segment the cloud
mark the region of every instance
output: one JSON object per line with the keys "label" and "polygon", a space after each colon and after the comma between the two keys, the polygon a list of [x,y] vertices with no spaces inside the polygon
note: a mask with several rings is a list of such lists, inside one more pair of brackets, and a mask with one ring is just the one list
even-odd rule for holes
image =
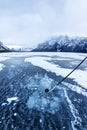
{"label": "cloud", "polygon": [[[33,33],[36,33],[35,28],[40,25],[41,21],[41,19],[39,15],[37,14],[22,14],[24,15],[14,16],[9,16],[9,15],[7,16],[3,15],[5,16],[1,16],[0,27],[0,38],[5,42],[7,42],[13,44],[20,44],[22,45],[26,43],[29,44],[29,42],[31,43],[34,35],[35,38],[35,34]],[[38,36],[37,34],[36,36]]]}
{"label": "cloud", "polygon": [[87,9],[86,4],[87,6],[87,1],[85,0],[76,0],[78,1],[72,0],[74,1],[70,0],[71,1],[68,0],[67,2],[66,11],[66,15],[65,15],[67,19],[67,21],[69,20],[69,22],[66,23],[68,23],[69,33],[70,31],[76,34],[85,35],[86,37],[87,31],[86,30],[87,26],[86,22],[87,24]]}
{"label": "cloud", "polygon": [[35,0],[30,1],[26,0],[26,2],[22,1],[24,0],[18,0],[20,1],[15,0],[6,2],[6,0],[0,0],[0,24],[0,40],[1,40],[9,45],[14,44],[19,46],[30,47],[36,46],[39,42],[42,42],[53,35],[61,34],[78,35],[85,35],[86,37],[87,31],[87,10],[86,6],[87,4],[87,0],[44,0],[39,0],[35,1]]}

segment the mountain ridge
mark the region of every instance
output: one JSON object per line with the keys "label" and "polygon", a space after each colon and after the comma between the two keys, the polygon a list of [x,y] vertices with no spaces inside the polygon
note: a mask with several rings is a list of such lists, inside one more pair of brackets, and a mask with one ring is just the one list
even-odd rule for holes
{"label": "mountain ridge", "polygon": [[64,52],[80,52],[87,53],[87,37],[75,37],[63,36],[59,36],[54,38],[53,38],[44,42],[40,44],[38,44],[38,46],[31,51],[33,51],[40,52],[38,51],[45,52],[59,52],[57,51]]}

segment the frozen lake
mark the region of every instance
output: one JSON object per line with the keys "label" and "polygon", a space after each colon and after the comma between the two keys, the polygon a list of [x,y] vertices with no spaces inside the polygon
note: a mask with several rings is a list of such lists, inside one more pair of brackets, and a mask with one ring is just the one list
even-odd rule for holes
{"label": "frozen lake", "polygon": [[[33,52],[26,53],[22,52],[24,53],[0,53],[0,130],[87,130],[87,60],[74,72],[63,82],[59,85],[57,85],[60,80],[61,80],[77,66],[81,61],[83,59],[87,56],[87,54],[81,53],[63,53],[59,52],[53,53],[42,52],[44,53],[38,52],[37,53]],[[45,93],[45,89],[52,89],[54,86],[55,88],[53,91],[49,93]]]}

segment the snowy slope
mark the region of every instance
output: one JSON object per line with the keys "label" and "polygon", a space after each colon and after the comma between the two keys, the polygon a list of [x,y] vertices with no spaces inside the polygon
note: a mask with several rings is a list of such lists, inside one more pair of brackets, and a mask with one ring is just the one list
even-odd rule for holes
{"label": "snowy slope", "polygon": [[4,46],[2,42],[0,42],[0,52],[9,52],[10,50],[8,47]]}

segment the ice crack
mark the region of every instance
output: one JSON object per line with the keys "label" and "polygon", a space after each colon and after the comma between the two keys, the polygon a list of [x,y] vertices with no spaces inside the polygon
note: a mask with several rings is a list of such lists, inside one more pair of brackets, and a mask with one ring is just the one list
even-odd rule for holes
{"label": "ice crack", "polygon": [[77,127],[80,127],[81,125],[82,120],[81,119],[79,116],[79,115],[78,111],[72,103],[68,96],[67,92],[64,88],[64,93],[66,98],[69,105],[69,107],[71,111],[72,115],[74,118],[75,119],[71,121],[72,128],[73,130],[77,130]]}

